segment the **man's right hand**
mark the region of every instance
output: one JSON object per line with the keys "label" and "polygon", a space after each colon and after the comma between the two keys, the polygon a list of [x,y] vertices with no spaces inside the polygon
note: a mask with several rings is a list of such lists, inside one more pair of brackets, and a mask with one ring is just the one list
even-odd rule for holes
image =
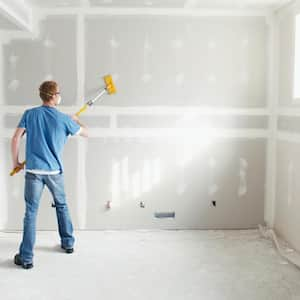
{"label": "man's right hand", "polygon": [[71,117],[74,121],[78,123],[79,121],[79,117],[76,115],[72,115]]}
{"label": "man's right hand", "polygon": [[88,130],[86,126],[80,122],[79,117],[75,114],[76,115],[72,115],[71,117],[81,128],[79,135],[83,137],[88,137]]}
{"label": "man's right hand", "polygon": [[20,169],[20,170],[24,169],[24,163],[17,162],[13,164],[13,169]]}

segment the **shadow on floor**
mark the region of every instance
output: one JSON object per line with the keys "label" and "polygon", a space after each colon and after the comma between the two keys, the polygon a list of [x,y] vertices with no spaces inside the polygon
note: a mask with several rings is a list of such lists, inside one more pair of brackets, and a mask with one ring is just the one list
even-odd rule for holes
{"label": "shadow on floor", "polygon": [[35,251],[50,252],[62,252],[62,250],[60,246],[61,245],[56,245],[54,246],[37,246],[35,247]]}
{"label": "shadow on floor", "polygon": [[13,259],[12,257],[11,259],[7,259],[3,261],[0,262],[0,268],[7,269],[15,269],[20,268],[14,264]]}

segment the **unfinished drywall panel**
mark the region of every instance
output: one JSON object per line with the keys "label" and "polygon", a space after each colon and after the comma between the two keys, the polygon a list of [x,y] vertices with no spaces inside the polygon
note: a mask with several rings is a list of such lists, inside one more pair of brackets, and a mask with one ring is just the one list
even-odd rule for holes
{"label": "unfinished drywall panel", "polygon": [[[256,0],[246,0],[241,1],[233,0],[200,0],[202,1],[192,0],[188,1],[184,0],[153,0],[149,1],[131,0],[89,0],[90,6],[111,7],[141,8],[145,7],[158,8],[175,8],[198,9],[196,8],[204,9],[208,8],[209,9],[262,9],[266,8],[273,9],[283,4],[289,0],[270,0],[266,1]],[[68,1],[65,2],[68,3]]]}
{"label": "unfinished drywall panel", "polygon": [[[90,128],[109,128],[110,126],[110,116],[94,116],[88,115],[90,116],[81,116],[80,118],[82,122],[83,123]],[[7,113],[3,115],[3,120],[4,126],[5,128],[14,129],[18,124],[21,118],[22,114],[12,113]]]}
{"label": "unfinished drywall panel", "polygon": [[44,57],[41,44],[37,41],[33,40],[16,40],[4,46],[3,52],[4,54],[4,70],[5,74],[4,81],[5,105],[35,105],[40,103],[38,96],[38,86],[43,77],[43,70],[42,66],[44,61]]}
{"label": "unfinished drywall panel", "polygon": [[297,103],[293,103],[293,94],[294,72],[294,64],[295,50],[294,52],[295,44],[295,12],[291,12],[278,16],[279,37],[278,43],[279,47],[279,80],[278,84],[279,88],[279,106],[289,106]]}
{"label": "unfinished drywall panel", "polygon": [[81,6],[82,1],[80,0],[62,0],[64,1],[58,0],[43,0],[41,4],[41,1],[39,0],[27,0],[29,3],[35,6],[40,7],[40,6],[48,8],[67,7],[77,7]]}
{"label": "unfinished drywall panel", "polygon": [[300,134],[300,117],[298,116],[279,116],[278,121],[278,130],[283,132],[296,133]]}
{"label": "unfinished drywall panel", "polygon": [[[16,176],[11,177],[9,174],[12,168],[12,163],[10,147],[10,139],[4,139],[4,145],[3,143],[4,153],[4,157],[5,157],[2,171],[4,175],[4,182],[3,182],[6,187],[6,195],[4,195],[3,199],[5,202],[1,208],[6,211],[2,213],[6,218],[6,222],[3,229],[10,230],[20,230],[23,225],[23,220],[25,208],[24,193],[24,173],[22,172]],[[20,160],[23,161],[25,157],[25,142],[23,141],[20,148]]]}
{"label": "unfinished drywall panel", "polygon": [[171,8],[183,8],[186,2],[185,0],[165,0],[163,1],[159,0],[149,1],[131,0],[127,1],[121,0],[113,0],[115,1],[109,0],[89,0],[90,5],[92,6],[109,7],[121,7],[125,8],[138,7],[153,7],[158,8],[162,7]]}
{"label": "unfinished drywall panel", "polygon": [[[206,144],[198,136],[189,141],[178,138],[156,137],[150,138],[93,138],[89,140],[86,157],[87,199],[87,219],[86,228],[92,229],[165,228],[247,228],[254,227],[263,222],[264,208],[265,154],[266,143],[264,139],[247,140],[219,139],[210,145]],[[155,218],[155,213],[174,213],[176,218]],[[214,200],[216,205],[211,204]]]}
{"label": "unfinished drywall panel", "polygon": [[167,115],[154,115],[150,114],[146,115],[141,114],[139,115],[121,115],[117,117],[117,126],[121,128],[196,128],[211,127],[217,129],[267,129],[268,119],[266,116],[251,116],[247,115],[243,116],[223,115],[203,115],[195,113],[191,113],[189,114]]}
{"label": "unfinished drywall panel", "polygon": [[81,122],[90,128],[109,128],[110,126],[110,116],[94,116],[88,115],[90,116],[81,115],[80,118]]}
{"label": "unfinished drywall panel", "polygon": [[[100,105],[113,107],[95,107],[83,116],[83,120],[91,129],[92,138],[86,141],[73,139],[67,144],[65,154],[65,177],[68,200],[75,228],[86,229],[151,228],[245,228],[254,227],[263,220],[265,140],[253,136],[265,136],[266,114],[264,109],[250,110],[254,108],[266,108],[265,89],[265,62],[266,26],[264,17],[244,17],[114,16],[46,16],[41,23],[41,30],[38,38],[31,40],[13,40],[4,47],[5,75],[5,103],[4,123],[5,129],[14,129],[24,105],[40,105],[37,88],[43,79],[54,79],[60,82],[64,105],[74,105],[79,102],[77,98],[90,99],[103,84],[102,75],[112,73],[118,91],[116,95],[104,98]],[[11,185],[7,187],[8,220],[7,229],[21,229],[24,211],[23,204],[17,207],[17,215],[11,217],[14,207],[10,199],[23,203],[23,179],[19,176],[4,178]],[[42,199],[38,223],[38,229],[56,229],[55,210],[50,207],[51,197],[47,191]],[[188,106],[210,106],[210,115],[201,110],[198,116]],[[171,135],[181,132],[178,137],[163,136],[161,128],[170,128]],[[212,142],[210,127],[218,130],[218,138]],[[147,106],[160,105],[161,109],[149,111]],[[9,147],[7,142],[5,160],[10,161]],[[177,106],[178,115],[174,115],[172,106]],[[227,135],[244,138],[219,138]],[[9,105],[19,106],[15,113]],[[18,184],[19,191],[17,196],[13,192]],[[215,114],[214,109],[217,105],[221,109]],[[168,218],[158,218],[154,216],[171,216]],[[247,108],[239,110],[222,108]],[[181,108],[192,113],[181,112]],[[80,40],[76,41],[77,33]]]}
{"label": "unfinished drywall panel", "polygon": [[296,15],[300,13],[299,6],[299,1],[294,1],[284,9],[279,11],[278,15],[279,39],[279,54],[278,61],[279,67],[278,74],[279,98],[277,144],[276,198],[275,207],[275,222],[274,226],[277,232],[295,248],[300,251],[300,241],[297,228],[299,228],[299,217],[297,214],[300,204],[297,198],[299,191],[299,184],[296,182],[299,177],[300,164],[299,159],[299,140],[300,124],[299,117],[296,110],[290,109],[290,113],[286,114],[281,110],[285,107],[290,108],[298,108],[300,103],[294,94],[294,83],[296,55],[295,49],[296,35]]}
{"label": "unfinished drywall panel", "polygon": [[5,113],[7,114],[3,114],[3,125],[5,129],[15,129],[17,126],[20,120],[21,120],[22,114],[18,113]]}
{"label": "unfinished drywall panel", "polygon": [[[6,228],[8,216],[8,207],[7,209],[8,203],[6,193],[7,188],[6,183],[6,176],[5,172],[3,172],[5,167],[3,163],[3,170],[0,174],[0,184],[1,188],[2,196],[0,199],[0,230],[4,230]],[[5,139],[1,138],[0,141],[0,158],[2,162],[4,162],[6,158],[6,152],[5,154],[6,149],[5,144]]]}
{"label": "unfinished drywall panel", "polygon": [[298,181],[300,174],[300,163],[299,156],[300,146],[298,143],[292,142],[278,141],[277,158],[277,196],[276,201],[275,224],[275,228],[280,235],[292,245],[295,249],[300,250],[300,243],[299,230],[300,222],[299,217],[300,203],[299,199],[300,187]]}
{"label": "unfinished drywall panel", "polygon": [[87,98],[99,85],[102,74],[111,73],[117,83],[119,93],[113,97],[105,100],[101,105],[126,106],[136,106],[159,105],[169,106],[178,105],[249,107],[264,107],[266,103],[265,91],[266,81],[266,37],[267,29],[264,17],[210,17],[142,16],[87,16],[85,24],[86,45],[85,50],[85,93]]}
{"label": "unfinished drywall panel", "polygon": [[60,85],[64,105],[70,105],[76,103],[77,99],[77,93],[76,82],[77,78],[76,55],[76,16],[50,16],[40,23],[40,33],[38,37],[33,39],[16,39],[4,46],[4,70],[5,76],[4,80],[5,102],[6,105],[39,105],[40,101],[38,91],[39,84],[43,81],[48,80],[56,80]]}

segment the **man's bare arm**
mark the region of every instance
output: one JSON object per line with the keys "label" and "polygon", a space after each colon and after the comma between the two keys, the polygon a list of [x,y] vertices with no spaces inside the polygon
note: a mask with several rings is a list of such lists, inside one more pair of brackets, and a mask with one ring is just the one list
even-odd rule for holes
{"label": "man's bare arm", "polygon": [[25,132],[25,128],[17,128],[11,140],[11,152],[13,164],[13,168],[19,167],[23,169],[24,166],[19,162],[19,153],[20,143],[21,139]]}
{"label": "man's bare arm", "polygon": [[88,135],[88,129],[85,125],[80,122],[79,118],[75,115],[73,115],[72,118],[80,127],[79,135],[83,137],[86,137],[87,139]]}

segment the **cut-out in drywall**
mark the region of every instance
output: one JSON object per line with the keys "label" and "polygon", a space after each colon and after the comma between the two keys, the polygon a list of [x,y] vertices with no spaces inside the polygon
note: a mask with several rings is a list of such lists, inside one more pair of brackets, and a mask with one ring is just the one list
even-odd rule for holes
{"label": "cut-out in drywall", "polygon": [[175,218],[175,212],[155,212],[154,214],[155,218],[161,218],[159,219],[168,218]]}

